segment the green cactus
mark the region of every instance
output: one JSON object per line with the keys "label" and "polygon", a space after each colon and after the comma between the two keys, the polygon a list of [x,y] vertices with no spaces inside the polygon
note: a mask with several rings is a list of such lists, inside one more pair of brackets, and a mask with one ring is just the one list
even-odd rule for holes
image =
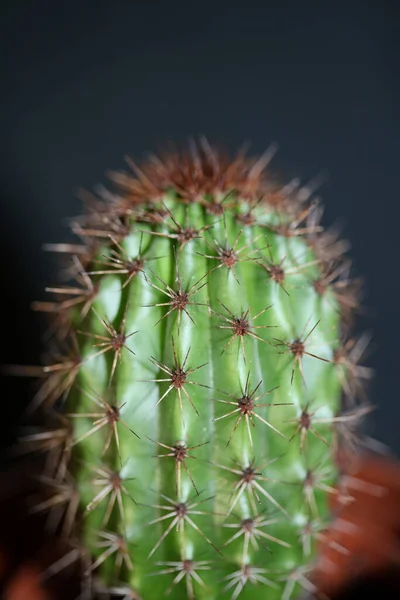
{"label": "green cactus", "polygon": [[116,189],[96,196],[85,193],[86,215],[71,225],[82,244],[52,246],[71,258],[65,275],[76,282],[49,289],[56,300],[36,307],[55,314],[53,333],[58,355],[43,370],[48,375],[30,407],[43,413],[60,412],[60,425],[53,426],[44,450],[51,450],[46,482],[54,494],[46,505],[62,511],[62,534],[79,537],[92,560],[86,572],[121,597],[158,600],[168,593],[171,599],[294,599],[313,562],[317,535],[329,520],[328,496],[338,476],[334,455],[340,438],[338,428],[355,419],[357,412],[341,413],[343,392],[354,402],[363,372],[352,358],[353,340],[343,343],[358,299],[358,282],[349,278],[349,261],[344,256],[346,245],[319,225],[321,210],[296,183],[280,186],[265,170],[270,154],[253,161],[240,153],[231,161],[203,142],[190,153],[171,153],[163,160],[153,157],[140,168],[130,162],[133,173],[110,173]]}

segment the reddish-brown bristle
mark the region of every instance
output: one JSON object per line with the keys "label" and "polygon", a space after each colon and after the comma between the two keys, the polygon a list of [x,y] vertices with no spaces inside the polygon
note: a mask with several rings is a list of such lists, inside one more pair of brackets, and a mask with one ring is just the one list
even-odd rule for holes
{"label": "reddish-brown bristle", "polygon": [[[197,145],[193,145],[190,151],[161,152],[160,157],[153,156],[139,166],[128,158],[128,163],[134,173],[111,171],[109,175],[112,181],[124,191],[124,197],[134,206],[141,203],[160,199],[167,189],[176,190],[183,200],[194,201],[203,196],[230,193],[233,189],[240,197],[251,200],[261,195],[270,206],[280,206],[285,200],[278,184],[266,176],[264,171],[274,152],[268,150],[262,158],[250,159],[240,150],[232,160],[225,151],[218,152],[210,147],[204,139]],[[211,202],[208,207],[215,214],[216,207],[221,215],[220,206]]]}

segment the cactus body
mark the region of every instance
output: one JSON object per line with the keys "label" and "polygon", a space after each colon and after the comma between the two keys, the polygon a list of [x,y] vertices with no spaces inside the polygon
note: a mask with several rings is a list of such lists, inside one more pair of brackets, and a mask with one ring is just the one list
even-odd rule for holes
{"label": "cactus body", "polygon": [[338,476],[333,457],[343,389],[352,391],[354,380],[340,342],[353,298],[340,250],[322,231],[315,216],[317,208],[304,200],[304,189],[273,185],[257,163],[239,156],[226,164],[213,150],[200,148],[190,157],[182,155],[148,163],[134,174],[113,173],[118,192],[102,200],[90,198],[87,217],[72,226],[85,245],[66,251],[74,253],[75,287],[52,288],[59,302],[46,307],[57,311],[56,332],[60,344],[73,341],[72,352],[46,369],[50,375],[35,403],[53,408],[60,394],[65,396],[61,413],[71,427],[53,476],[58,483],[74,481],[73,501],[68,500],[64,521],[65,531],[77,531],[93,559],[88,570],[121,597],[159,600],[168,591],[170,599],[216,598],[288,599],[296,596],[314,555],[317,536],[329,519],[327,497]]}

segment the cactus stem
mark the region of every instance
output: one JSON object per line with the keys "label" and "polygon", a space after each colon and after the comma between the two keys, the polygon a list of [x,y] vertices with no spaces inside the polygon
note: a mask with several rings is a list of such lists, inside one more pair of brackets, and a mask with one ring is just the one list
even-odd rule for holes
{"label": "cactus stem", "polygon": [[[67,535],[65,556],[79,557],[79,567],[125,600],[159,598],[165,592],[176,598],[232,598],[269,595],[275,600],[290,600],[300,586],[313,589],[306,576],[324,535],[321,524],[329,519],[330,499],[337,505],[352,498],[332,496],[338,470],[335,455],[342,457],[343,446],[355,443],[355,425],[371,409],[356,402],[372,371],[360,364],[369,340],[365,337],[348,339],[347,332],[359,299],[359,281],[352,278],[351,263],[343,255],[348,247],[335,230],[324,231],[320,223],[323,209],[309,198],[314,185],[301,186],[297,179],[283,185],[262,172],[272,156],[270,150],[258,160],[220,156],[203,139],[187,153],[172,153],[161,160],[154,156],[140,167],[128,158],[128,172],[111,173],[116,192],[101,187],[93,194],[81,192],[87,208],[86,215],[70,222],[78,243],[47,245],[67,262],[62,282],[46,289],[54,297],[35,306],[43,312],[53,313],[49,362],[39,369],[26,369],[24,375],[43,377],[31,406],[49,425],[47,431],[35,426],[22,435],[20,453],[30,449],[47,454],[39,466],[44,477],[41,495],[33,500],[35,512],[47,511],[55,532]],[[73,544],[72,533],[83,539],[88,550],[87,563]],[[155,554],[163,570],[156,573],[148,561]],[[349,398],[348,412],[341,413],[342,392]],[[345,555],[347,549],[333,541],[333,551]],[[169,584],[161,577],[150,580],[146,576],[169,574]],[[85,598],[100,590],[95,581]],[[63,419],[52,418],[60,408]]]}

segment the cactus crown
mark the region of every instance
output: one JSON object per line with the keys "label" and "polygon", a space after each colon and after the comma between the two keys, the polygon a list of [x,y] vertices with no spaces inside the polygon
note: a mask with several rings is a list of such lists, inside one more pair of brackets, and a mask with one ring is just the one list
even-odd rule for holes
{"label": "cactus crown", "polygon": [[[87,214],[71,224],[81,244],[51,246],[68,257],[65,276],[76,281],[49,288],[55,301],[38,303],[36,308],[54,314],[52,332],[56,347],[51,361],[43,369],[47,376],[30,407],[48,416],[47,430],[32,437],[49,455],[45,474],[49,496],[41,505],[58,514],[57,529],[70,538],[79,536],[91,558],[85,571],[122,598],[160,599],[167,592],[171,598],[294,598],[312,563],[316,542],[329,516],[327,497],[338,476],[333,452],[358,415],[356,402],[365,372],[357,365],[359,345],[347,334],[359,297],[359,282],[351,279],[346,244],[320,225],[321,208],[298,183],[276,184],[265,170],[271,153],[253,161],[240,152],[230,161],[203,141],[186,153],[171,152],[162,159],[151,157],[141,168],[129,160],[133,173],[114,172],[109,175],[116,186],[113,193],[101,189],[98,196],[84,192]],[[343,391],[352,410],[341,415]]]}

